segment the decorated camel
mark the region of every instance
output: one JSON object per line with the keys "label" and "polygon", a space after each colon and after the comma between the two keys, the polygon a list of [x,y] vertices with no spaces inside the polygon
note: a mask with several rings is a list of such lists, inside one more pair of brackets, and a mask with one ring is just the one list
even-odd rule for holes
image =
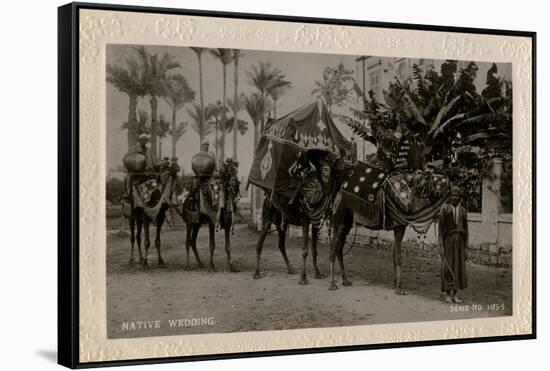
{"label": "decorated camel", "polygon": [[182,216],[186,226],[186,269],[190,269],[189,253],[191,248],[200,268],[204,266],[198,254],[196,243],[199,230],[202,225],[207,224],[209,231],[209,267],[212,272],[217,270],[214,263],[215,237],[216,228],[224,229],[226,255],[228,267],[231,272],[237,272],[231,258],[231,237],[234,217],[237,212],[237,204],[240,196],[239,191],[240,184],[237,172],[237,164],[230,159],[226,160],[215,175],[215,159],[209,154],[207,148],[192,158],[192,165],[196,175],[192,178],[189,187],[189,192],[183,204],[182,211]]}
{"label": "decorated camel", "polygon": [[287,256],[285,243],[286,231],[290,224],[302,227],[303,242],[302,253],[302,264],[299,284],[305,285],[309,283],[307,276],[306,264],[309,251],[309,232],[311,228],[311,246],[315,278],[325,278],[317,264],[317,247],[319,230],[328,215],[341,179],[339,173],[343,169],[339,154],[349,145],[335,125],[322,102],[315,102],[304,106],[268,124],[263,133],[255,153],[254,161],[249,176],[249,181],[264,190],[266,196],[263,204],[261,218],[261,231],[257,246],[257,261],[254,278],[261,278],[260,264],[263,245],[273,223],[276,227],[279,239],[278,246],[287,266],[288,273],[292,274],[295,272]]}

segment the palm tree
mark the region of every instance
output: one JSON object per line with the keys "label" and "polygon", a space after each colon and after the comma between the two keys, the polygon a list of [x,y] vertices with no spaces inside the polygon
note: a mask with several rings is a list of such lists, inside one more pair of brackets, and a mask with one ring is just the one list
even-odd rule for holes
{"label": "palm tree", "polygon": [[233,160],[238,162],[237,149],[237,141],[238,135],[237,137],[238,125],[239,125],[238,120],[239,105],[238,88],[239,77],[238,70],[239,60],[242,56],[240,49],[233,49],[234,74],[234,97],[233,101],[234,103],[234,107],[232,107],[234,116],[233,123]]}
{"label": "palm tree", "polygon": [[258,128],[261,124],[266,114],[269,110],[269,103],[265,97],[258,93],[252,93],[250,96],[246,97],[245,107],[248,114],[252,120],[254,128],[254,149],[255,151],[258,143]]}
{"label": "palm tree", "polygon": [[[269,91],[274,84],[284,78],[284,76],[280,70],[276,68],[272,67],[271,63],[267,62],[259,62],[258,66],[252,66],[251,71],[247,71],[247,75],[249,79],[249,84],[257,89],[265,101],[269,93]],[[265,121],[263,116],[260,122],[260,132],[263,132],[264,125]],[[264,112],[264,114],[268,112]]]}
{"label": "palm tree", "polygon": [[[136,134],[138,136],[143,133],[150,133],[150,120],[149,115],[147,111],[142,109],[139,109],[137,115],[136,121],[134,125]],[[128,122],[124,121],[122,125],[121,129],[124,130],[130,129],[129,128]]]}
{"label": "palm tree", "polygon": [[[224,49],[220,48],[210,50],[210,53],[221,62],[222,66],[222,72],[223,76],[222,83],[222,101],[221,103],[223,108],[221,120],[221,126],[225,128],[226,110],[226,84],[227,66],[233,59],[233,53],[231,49]],[[220,148],[220,160],[223,162],[225,159],[225,141],[226,133],[223,129],[221,133]]]}
{"label": "palm tree", "polygon": [[158,160],[162,159],[162,139],[165,138],[170,130],[170,124],[165,118],[164,113],[159,116],[158,128],[157,126],[158,144]]}
{"label": "palm tree", "polygon": [[222,140],[219,134],[225,132],[224,128],[226,124],[224,120],[226,113],[227,109],[223,107],[221,102],[219,100],[214,104],[208,104],[204,111],[208,113],[207,120],[207,125],[215,129],[214,135],[215,133],[214,148],[215,146],[216,156],[217,162],[221,165],[224,159],[221,156],[221,148]]}
{"label": "palm tree", "polygon": [[130,57],[125,59],[124,64],[108,65],[106,69],[107,75],[106,80],[120,91],[127,94],[129,99],[128,118],[125,127],[127,130],[127,144],[129,151],[137,142],[137,137],[139,134],[138,122],[136,114],[138,99],[146,94],[142,81],[142,72],[139,63],[133,58]]}
{"label": "palm tree", "polygon": [[[202,64],[202,54],[205,48],[195,47],[190,47],[196,54],[198,59],[199,71],[199,97],[200,103],[199,118],[198,116],[200,122],[199,127],[204,127],[205,120],[204,107],[203,87]],[[201,136],[202,130],[199,134],[200,138],[200,143],[205,138]]]}
{"label": "palm tree", "polygon": [[151,114],[151,150],[155,155],[157,152],[158,111],[158,98],[162,96],[164,83],[167,77],[167,72],[181,66],[175,59],[175,57],[167,53],[165,53],[159,58],[158,54],[149,54],[144,46],[134,48],[140,58],[143,69],[143,81],[147,91],[150,96]]}
{"label": "palm tree", "polygon": [[[235,99],[228,99],[227,105],[229,110],[233,116],[226,121],[226,129],[229,133],[233,131],[233,154],[232,159],[238,161],[237,154],[238,132],[241,132],[243,123],[245,121],[238,119],[239,112],[243,110],[245,106],[246,101],[246,97],[244,93],[240,93],[242,94]],[[242,134],[248,129],[246,128]]]}
{"label": "palm tree", "polygon": [[291,82],[284,79],[285,75],[280,75],[273,83],[268,90],[268,95],[272,98],[273,102],[273,118],[276,119],[277,117],[277,104],[278,100],[282,95],[286,94],[291,87]]}
{"label": "palm tree", "polygon": [[164,91],[164,99],[168,105],[172,110],[172,117],[171,128],[168,130],[172,140],[172,158],[176,157],[176,145],[178,141],[184,133],[187,126],[187,122],[180,122],[178,125],[176,117],[178,111],[186,105],[184,104],[191,102],[195,96],[195,92],[191,90],[184,76],[180,74],[175,74],[168,77],[165,81],[163,89]]}
{"label": "palm tree", "polygon": [[[191,127],[199,136],[201,144],[205,137],[212,133],[213,129],[214,129],[209,120],[212,116],[212,112],[208,109],[203,111],[200,105],[194,104],[193,103],[192,107],[187,109],[187,113],[191,118]],[[203,116],[206,120],[202,120]]]}
{"label": "palm tree", "polygon": [[233,116],[227,119],[225,127],[227,132],[229,133],[233,132],[234,144],[234,149],[233,160],[237,161],[236,151],[237,145],[235,139],[239,134],[244,135],[248,130],[248,122],[241,119],[237,117],[240,111],[245,108],[246,101],[246,97],[244,93],[241,93],[237,100],[228,99],[228,109],[232,112]]}
{"label": "palm tree", "polygon": [[[249,96],[246,99],[245,107],[248,114],[252,120],[254,128],[253,136],[254,140],[254,151],[255,153],[258,143],[258,127],[261,127],[263,121],[266,113],[269,109],[268,99],[259,93],[254,93]],[[258,187],[254,187],[251,196],[251,202],[253,215],[256,215],[256,212],[261,205],[261,199],[260,190]]]}

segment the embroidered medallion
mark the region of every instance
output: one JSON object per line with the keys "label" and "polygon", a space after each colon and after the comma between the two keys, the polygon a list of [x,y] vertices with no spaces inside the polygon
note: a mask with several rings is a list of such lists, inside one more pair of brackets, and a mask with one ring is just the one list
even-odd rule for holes
{"label": "embroidered medallion", "polygon": [[317,178],[312,178],[303,185],[301,191],[304,197],[305,202],[310,205],[314,205],[318,203],[321,199],[323,194],[321,185]]}
{"label": "embroidered medallion", "polygon": [[272,157],[272,149],[273,145],[271,141],[270,141],[268,145],[268,149],[261,162],[260,170],[261,172],[261,177],[264,181],[268,173],[272,167],[272,162],[273,164]]}
{"label": "embroidered medallion", "polygon": [[325,166],[322,167],[321,176],[324,183],[328,183],[330,179],[330,167],[325,165]]}

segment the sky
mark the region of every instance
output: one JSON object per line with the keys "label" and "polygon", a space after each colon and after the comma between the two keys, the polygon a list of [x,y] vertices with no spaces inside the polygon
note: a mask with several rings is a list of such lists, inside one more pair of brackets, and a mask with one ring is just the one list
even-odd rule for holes
{"label": "sky", "polygon": [[[248,83],[246,72],[261,61],[269,62],[285,74],[287,80],[292,83],[292,87],[278,102],[277,113],[279,117],[315,100],[312,94],[316,80],[321,81],[323,69],[328,66],[334,67],[340,63],[355,72],[358,67],[355,62],[356,56],[328,54],[274,52],[243,50],[239,62],[239,93],[251,94],[257,90]],[[122,165],[122,159],[127,151],[127,140],[126,131],[121,129],[122,123],[128,119],[128,97],[125,93],[119,92],[112,84],[107,84],[106,100],[107,148],[107,169],[115,169]],[[195,53],[187,47],[157,46],[146,46],[148,53],[167,53],[173,54],[182,67],[173,71],[183,74],[191,87],[196,93],[196,100],[198,104],[199,88],[198,61]],[[202,61],[203,67],[203,89],[205,105],[222,100],[222,64],[210,54],[203,53]],[[246,177],[253,161],[253,141],[252,122],[244,109],[239,114],[239,118],[249,122],[249,131],[238,138],[238,146],[237,150],[240,176]],[[187,130],[177,144],[176,153],[186,174],[190,172],[192,156],[199,151],[199,136],[189,125]],[[135,53],[130,46],[109,44],[106,49],[107,64],[123,63],[125,57]],[[491,64],[478,62],[479,69],[475,83],[479,92],[485,87],[486,73]],[[227,66],[227,97],[232,99],[234,86],[233,77],[233,62]],[[173,113],[164,100],[159,99],[158,113],[164,115],[170,121]],[[233,154],[232,132],[226,135],[226,156]],[[502,65],[498,64],[499,75],[511,77],[511,65]],[[163,140],[163,156],[171,156],[171,141],[168,137]],[[138,110],[143,109],[150,113],[149,97],[139,99]],[[190,120],[185,107],[177,113],[177,122]],[[352,136],[350,130],[337,122],[339,128],[346,137]],[[334,110],[343,113],[348,112],[348,107]],[[366,152],[374,150],[371,146],[367,146]]]}

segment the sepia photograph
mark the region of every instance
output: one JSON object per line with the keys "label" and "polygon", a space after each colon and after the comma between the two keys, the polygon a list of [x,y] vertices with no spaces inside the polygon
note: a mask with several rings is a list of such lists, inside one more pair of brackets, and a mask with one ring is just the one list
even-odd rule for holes
{"label": "sepia photograph", "polygon": [[70,4],[60,8],[59,179],[59,363],[71,367],[175,362],[526,339],[536,339],[535,162],[535,32],[498,30],[122,6]]}
{"label": "sepia photograph", "polygon": [[513,104],[512,63],[471,59],[440,59],[343,54],[118,43],[105,45],[105,130],[106,325],[107,339],[322,328],[505,317],[514,315],[514,247]]}

